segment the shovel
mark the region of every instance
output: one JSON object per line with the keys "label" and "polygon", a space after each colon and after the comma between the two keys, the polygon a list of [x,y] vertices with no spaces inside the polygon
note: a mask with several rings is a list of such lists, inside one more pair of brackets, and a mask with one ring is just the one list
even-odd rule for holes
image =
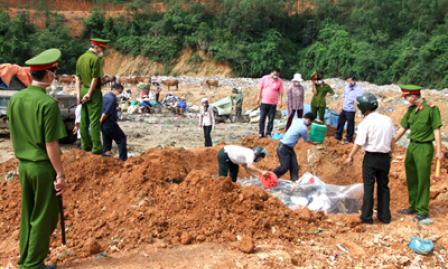
{"label": "shovel", "polygon": [[62,237],[62,245],[65,246],[66,244],[65,226],[64,211],[63,206],[63,202],[62,195],[61,195],[57,197],[59,198],[58,199],[60,214],[60,218]]}
{"label": "shovel", "polygon": [[437,160],[436,173],[436,175],[431,178],[434,180],[439,181],[441,180],[440,173],[440,160]]}

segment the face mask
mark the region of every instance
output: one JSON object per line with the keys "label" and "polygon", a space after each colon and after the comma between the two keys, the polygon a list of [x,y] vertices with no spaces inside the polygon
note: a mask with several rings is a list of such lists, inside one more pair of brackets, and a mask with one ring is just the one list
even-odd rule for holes
{"label": "face mask", "polygon": [[294,82],[295,87],[296,86],[300,86],[300,83],[298,82]]}
{"label": "face mask", "polygon": [[99,52],[101,53],[95,54],[100,58],[104,57],[103,56],[103,51]]}
{"label": "face mask", "polygon": [[407,100],[404,100],[403,102],[404,104],[409,106],[414,105],[412,103]]}
{"label": "face mask", "polygon": [[257,157],[254,161],[256,163],[258,163],[261,159],[261,157]]}
{"label": "face mask", "polygon": [[348,85],[352,88],[355,86],[355,83],[353,82]]}
{"label": "face mask", "polygon": [[278,79],[278,76],[272,76],[273,79],[276,80]]}
{"label": "face mask", "polygon": [[305,123],[305,124],[307,127],[311,125],[311,123]]}
{"label": "face mask", "polygon": [[316,83],[319,85],[320,85],[324,82],[322,80],[318,80]]}
{"label": "face mask", "polygon": [[115,97],[118,98],[120,98],[124,95],[120,94],[119,94]]}

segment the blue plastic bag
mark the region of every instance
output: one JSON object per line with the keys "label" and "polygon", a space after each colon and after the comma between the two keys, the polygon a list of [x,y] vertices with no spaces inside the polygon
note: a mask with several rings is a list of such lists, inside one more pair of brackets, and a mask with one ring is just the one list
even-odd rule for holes
{"label": "blue plastic bag", "polygon": [[434,250],[434,245],[432,241],[427,239],[422,239],[418,237],[410,237],[411,240],[408,246],[409,247],[417,253],[421,255],[427,255],[432,252],[433,248]]}

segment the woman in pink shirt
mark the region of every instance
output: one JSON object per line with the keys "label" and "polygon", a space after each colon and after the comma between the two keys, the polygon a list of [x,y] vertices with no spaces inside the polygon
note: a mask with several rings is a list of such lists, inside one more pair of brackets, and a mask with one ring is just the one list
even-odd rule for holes
{"label": "woman in pink shirt", "polygon": [[292,82],[291,86],[288,89],[288,113],[289,115],[288,120],[286,126],[286,131],[288,130],[293,120],[294,115],[297,111],[297,116],[298,118],[302,118],[303,113],[304,93],[304,87],[299,83],[304,81],[303,80],[301,74],[297,73],[296,73],[293,78],[291,82]]}

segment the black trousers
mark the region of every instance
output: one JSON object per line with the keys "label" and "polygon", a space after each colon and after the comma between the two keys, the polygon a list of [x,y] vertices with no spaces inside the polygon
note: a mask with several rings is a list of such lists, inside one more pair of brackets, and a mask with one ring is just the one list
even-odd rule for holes
{"label": "black trousers", "polygon": [[297,118],[302,118],[303,116],[303,109],[299,109],[297,110],[293,110],[293,112],[289,115],[286,126],[286,130],[287,132],[292,123],[295,112],[297,111]]}
{"label": "black trousers", "polygon": [[235,117],[238,122],[242,121],[241,120],[242,112],[242,107],[235,107]]}
{"label": "black trousers", "polygon": [[239,165],[232,163],[228,157],[227,152],[226,154],[223,147],[218,153],[217,160],[218,158],[219,170],[219,176],[223,176],[227,177],[230,170],[230,176],[233,182],[236,182],[239,169]]}
{"label": "black trousers", "polygon": [[101,127],[103,140],[103,152],[105,153],[111,150],[112,146],[112,141],[115,141],[118,146],[119,152],[119,159],[125,162],[128,158],[126,141],[126,137],[125,135],[119,126],[116,122],[104,122]]}
{"label": "black trousers", "polygon": [[214,146],[212,145],[211,134],[210,136],[211,132],[213,126],[211,125],[209,126],[203,126],[205,141],[205,147],[210,147]]}
{"label": "black trousers", "polygon": [[276,112],[276,107],[277,105],[264,104],[262,103],[260,107],[260,111],[259,132],[260,135],[264,136],[265,127],[266,115],[269,118],[268,123],[266,135],[270,135],[272,134],[274,119]]}
{"label": "black trousers", "polygon": [[388,153],[378,153],[366,152],[363,162],[363,172],[364,192],[362,210],[361,219],[369,221],[373,219],[374,197],[374,192],[375,178],[377,182],[377,200],[378,198],[377,217],[384,223],[389,223],[391,220],[391,214],[389,206],[390,204],[390,190],[388,185],[389,181],[389,174],[391,163],[391,159]]}
{"label": "black trousers", "polygon": [[351,112],[343,110],[343,111],[339,116],[337,126],[336,135],[336,139],[342,140],[342,134],[344,130],[344,126],[347,121],[347,124],[346,141],[351,142],[353,142],[353,138],[355,127],[355,112]]}
{"label": "black trousers", "polygon": [[297,181],[298,177],[299,167],[296,154],[293,148],[280,143],[278,147],[277,148],[277,153],[279,158],[280,164],[280,166],[276,168],[273,172],[279,178],[285,174],[289,169],[290,173],[290,177],[292,181]]}

